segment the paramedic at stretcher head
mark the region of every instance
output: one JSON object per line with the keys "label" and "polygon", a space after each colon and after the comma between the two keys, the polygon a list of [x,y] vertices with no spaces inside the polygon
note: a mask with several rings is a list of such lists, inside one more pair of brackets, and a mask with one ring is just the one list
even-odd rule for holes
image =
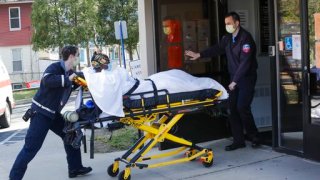
{"label": "paramedic at stretcher head", "polygon": [[254,95],[254,90],[257,78],[257,74],[256,45],[250,33],[240,26],[240,18],[238,14],[234,12],[230,12],[225,17],[225,27],[228,34],[222,37],[219,43],[199,53],[186,50],[185,55],[190,57],[190,60],[195,60],[199,58],[204,58],[213,57],[224,54],[226,55],[228,63],[228,70],[230,75],[229,94],[230,115],[229,119],[233,138],[233,143],[225,148],[225,150],[229,151],[244,147],[245,147],[245,140],[243,132],[244,127],[248,135],[252,141],[252,147],[258,147],[260,144],[258,137],[258,133],[251,110],[251,105]]}
{"label": "paramedic at stretcher head", "polygon": [[[78,59],[79,55],[78,48],[74,46],[67,46],[62,49],[62,56],[63,60],[51,64],[45,71],[41,80],[40,88],[32,100],[30,125],[25,138],[25,143],[22,149],[18,155],[14,163],[9,176],[9,180],[21,180],[26,172],[28,164],[35,156],[40,149],[49,130],[53,131],[56,135],[60,136],[63,141],[67,134],[63,131],[64,125],[64,121],[60,112],[69,99],[72,90],[76,88],[72,81],[75,76],[75,74],[72,69],[79,63]],[[67,155],[66,160],[67,158],[69,177],[71,178],[89,173],[92,170],[91,167],[84,167],[82,164],[80,148],[75,148],[68,143],[64,143],[65,151]]]}

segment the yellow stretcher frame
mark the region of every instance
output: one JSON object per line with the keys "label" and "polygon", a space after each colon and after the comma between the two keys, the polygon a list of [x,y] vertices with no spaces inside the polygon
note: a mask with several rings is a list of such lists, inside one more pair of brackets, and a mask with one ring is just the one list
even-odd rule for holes
{"label": "yellow stretcher frame", "polygon": [[[131,168],[154,168],[176,164],[194,160],[199,157],[204,167],[212,167],[214,155],[212,150],[198,146],[190,141],[181,138],[169,133],[173,126],[177,124],[186,113],[198,111],[203,108],[217,104],[219,96],[223,95],[221,91],[213,97],[202,101],[198,100],[194,100],[183,102],[170,103],[169,97],[167,94],[167,104],[158,105],[154,108],[150,109],[141,108],[137,109],[131,109],[125,112],[125,117],[118,119],[124,124],[132,126],[146,133],[138,140],[137,140],[134,145],[121,156],[115,159],[113,164],[108,167],[108,174],[112,177],[116,177],[118,174],[120,180],[127,180],[131,179]],[[163,142],[165,139],[181,145],[182,147],[163,153],[150,156],[147,156],[151,149],[159,143]],[[184,151],[185,157],[153,164],[143,164],[142,162],[174,156]],[[126,164],[126,168],[119,174],[119,167],[120,162],[121,162]],[[78,77],[78,83],[86,88],[86,81]],[[144,100],[142,97],[141,102],[143,108],[144,106]]]}

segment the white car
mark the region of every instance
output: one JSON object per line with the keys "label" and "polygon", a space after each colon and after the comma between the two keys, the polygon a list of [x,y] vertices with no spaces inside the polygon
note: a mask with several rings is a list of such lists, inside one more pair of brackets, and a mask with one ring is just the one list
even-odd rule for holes
{"label": "white car", "polygon": [[13,95],[10,78],[7,70],[5,66],[2,61],[1,56],[0,59],[0,128],[7,128],[10,126],[12,109],[14,106],[14,102]]}

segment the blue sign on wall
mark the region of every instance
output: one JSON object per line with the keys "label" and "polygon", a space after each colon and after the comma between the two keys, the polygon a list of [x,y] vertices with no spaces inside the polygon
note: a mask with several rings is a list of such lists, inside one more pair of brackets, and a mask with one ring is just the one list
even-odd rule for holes
{"label": "blue sign on wall", "polygon": [[292,50],[292,36],[288,37],[286,37],[284,38],[285,46],[285,50]]}

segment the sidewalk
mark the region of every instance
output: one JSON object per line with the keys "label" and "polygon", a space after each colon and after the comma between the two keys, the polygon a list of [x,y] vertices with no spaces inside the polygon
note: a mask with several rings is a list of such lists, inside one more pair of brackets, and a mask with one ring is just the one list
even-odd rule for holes
{"label": "sidewalk", "polygon": [[[270,147],[266,146],[253,150],[248,144],[247,148],[241,149],[230,152],[224,152],[224,146],[231,142],[226,139],[201,144],[204,146],[212,148],[215,155],[214,164],[211,168],[206,168],[198,161],[191,162],[153,169],[132,169],[131,175],[131,179],[144,179],[149,180],[153,179],[158,180],[189,179],[206,180],[210,179],[225,180],[247,180],[251,179],[268,180],[299,180],[303,179],[314,180],[320,179],[320,163],[280,153],[274,152]],[[51,180],[60,180],[69,179],[67,175],[67,166],[64,149],[61,140],[50,131],[42,148],[33,161],[30,163],[24,179],[27,180],[36,180],[40,179]],[[95,159],[89,159],[89,154],[83,154],[83,162],[85,166],[92,166],[93,172],[89,175],[76,178],[77,179],[88,179],[92,180],[111,179],[118,179],[109,177],[107,173],[107,167],[113,162],[114,158],[119,156],[124,152],[115,152],[117,153],[95,154]],[[8,174],[17,154],[23,145],[23,140],[17,143],[9,145],[0,145],[0,180],[8,179]],[[120,167],[121,172],[124,168],[123,163]],[[157,149],[153,149],[153,153],[158,153]]]}

